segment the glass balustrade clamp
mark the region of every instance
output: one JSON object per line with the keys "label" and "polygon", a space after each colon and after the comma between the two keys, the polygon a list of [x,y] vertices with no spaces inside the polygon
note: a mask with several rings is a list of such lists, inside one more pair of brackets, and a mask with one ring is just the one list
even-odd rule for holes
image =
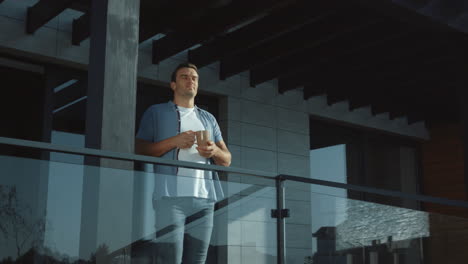
{"label": "glass balustrade clamp", "polygon": [[283,175],[279,175],[275,178],[276,184],[276,190],[277,194],[276,196],[277,208],[271,211],[272,217],[276,218],[277,224],[277,264],[281,264],[285,263],[285,255],[286,251],[285,246],[286,245],[285,238],[285,222],[284,218],[289,216],[289,210],[284,208],[285,204],[284,196],[285,192],[284,182],[285,180]]}

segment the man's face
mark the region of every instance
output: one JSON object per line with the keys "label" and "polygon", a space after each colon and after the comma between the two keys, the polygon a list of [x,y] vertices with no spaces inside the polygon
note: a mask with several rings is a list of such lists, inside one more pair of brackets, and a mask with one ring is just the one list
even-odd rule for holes
{"label": "man's face", "polygon": [[190,68],[182,68],[177,71],[176,76],[176,81],[171,83],[171,88],[174,92],[174,96],[188,97],[193,98],[196,96],[198,88],[198,74],[194,69]]}

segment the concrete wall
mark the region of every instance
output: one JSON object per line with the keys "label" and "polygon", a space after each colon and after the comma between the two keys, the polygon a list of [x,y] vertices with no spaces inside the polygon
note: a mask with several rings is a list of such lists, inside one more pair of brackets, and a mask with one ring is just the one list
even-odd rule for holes
{"label": "concrete wall", "polygon": [[[392,121],[388,119],[388,115],[372,116],[369,109],[365,108],[350,112],[346,102],[330,106],[326,105],[326,97],[314,97],[305,102],[301,89],[278,94],[276,81],[267,82],[254,88],[249,86],[249,73],[242,73],[223,81],[218,79],[219,65],[215,63],[200,70],[200,91],[219,95],[221,99],[219,123],[223,131],[224,138],[233,154],[232,166],[242,168],[307,177],[309,177],[309,116],[313,115],[340,120],[360,125],[422,138],[427,138],[427,131],[422,123],[409,126],[404,118]],[[227,175],[233,183],[227,185],[227,192],[234,193],[241,188],[255,185],[270,186],[249,195],[239,193],[241,199],[226,209],[217,216],[217,229],[213,235],[217,245],[226,248],[225,254],[219,258],[227,258],[230,263],[276,263],[276,231],[275,220],[270,217],[270,209],[275,208],[274,181],[261,181],[240,175]],[[25,35],[25,18],[26,8],[38,1],[31,0],[5,0],[0,6],[0,50],[20,56],[35,57],[39,60],[52,61],[86,67],[88,60],[89,40],[78,46],[71,46],[71,24],[73,19],[79,17],[82,13],[68,9],[32,35]],[[311,245],[310,206],[310,195],[308,187],[300,184],[289,184],[286,193],[286,204],[291,210],[291,217],[287,221],[286,235],[287,245],[287,263],[304,263],[304,257],[310,255]],[[140,44],[138,73],[139,77],[168,82],[172,71],[175,66],[186,59],[186,51],[156,65],[151,64],[151,41]]]}
{"label": "concrete wall", "polygon": [[[249,78],[248,73],[243,73],[223,81],[218,80],[218,68],[215,64],[200,71],[201,89],[215,93],[227,95],[221,101],[221,114],[219,121],[225,138],[233,155],[233,166],[256,170],[271,172],[275,174],[287,174],[308,177],[309,173],[309,118],[307,113],[288,107],[289,97],[277,94],[277,85],[273,82],[266,83],[253,88],[248,86]],[[274,263],[276,252],[276,221],[270,217],[270,210],[275,207],[275,191],[273,187],[268,187],[250,197],[244,197],[245,202],[241,203],[238,210],[234,209],[228,212],[228,218],[233,224],[228,226],[228,234],[237,234],[238,238],[228,249],[228,259],[238,259],[232,263]],[[292,216],[287,222],[287,252],[289,257],[304,256],[311,249],[310,207],[300,206],[303,210],[292,211]],[[274,181],[257,180],[243,175],[229,175],[230,179],[249,186],[253,185],[274,186]],[[308,203],[286,191],[287,205],[293,207],[298,203]],[[299,257],[298,262],[292,263],[302,263],[304,257]]]}

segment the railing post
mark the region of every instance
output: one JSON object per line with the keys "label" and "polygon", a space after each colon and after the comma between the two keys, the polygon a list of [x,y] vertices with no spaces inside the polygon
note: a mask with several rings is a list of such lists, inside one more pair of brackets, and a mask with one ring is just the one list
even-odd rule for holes
{"label": "railing post", "polygon": [[276,194],[277,206],[276,212],[277,226],[277,264],[285,264],[285,222],[283,213],[285,212],[284,195],[284,180],[281,175],[276,177],[276,188],[277,196]]}

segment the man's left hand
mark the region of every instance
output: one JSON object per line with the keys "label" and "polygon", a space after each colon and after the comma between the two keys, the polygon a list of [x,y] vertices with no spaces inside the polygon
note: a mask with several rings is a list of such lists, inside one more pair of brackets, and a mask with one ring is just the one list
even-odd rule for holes
{"label": "man's left hand", "polygon": [[196,148],[200,155],[206,158],[210,158],[214,156],[219,149],[217,145],[212,141],[206,141],[207,144],[203,146],[198,145],[197,148]]}

